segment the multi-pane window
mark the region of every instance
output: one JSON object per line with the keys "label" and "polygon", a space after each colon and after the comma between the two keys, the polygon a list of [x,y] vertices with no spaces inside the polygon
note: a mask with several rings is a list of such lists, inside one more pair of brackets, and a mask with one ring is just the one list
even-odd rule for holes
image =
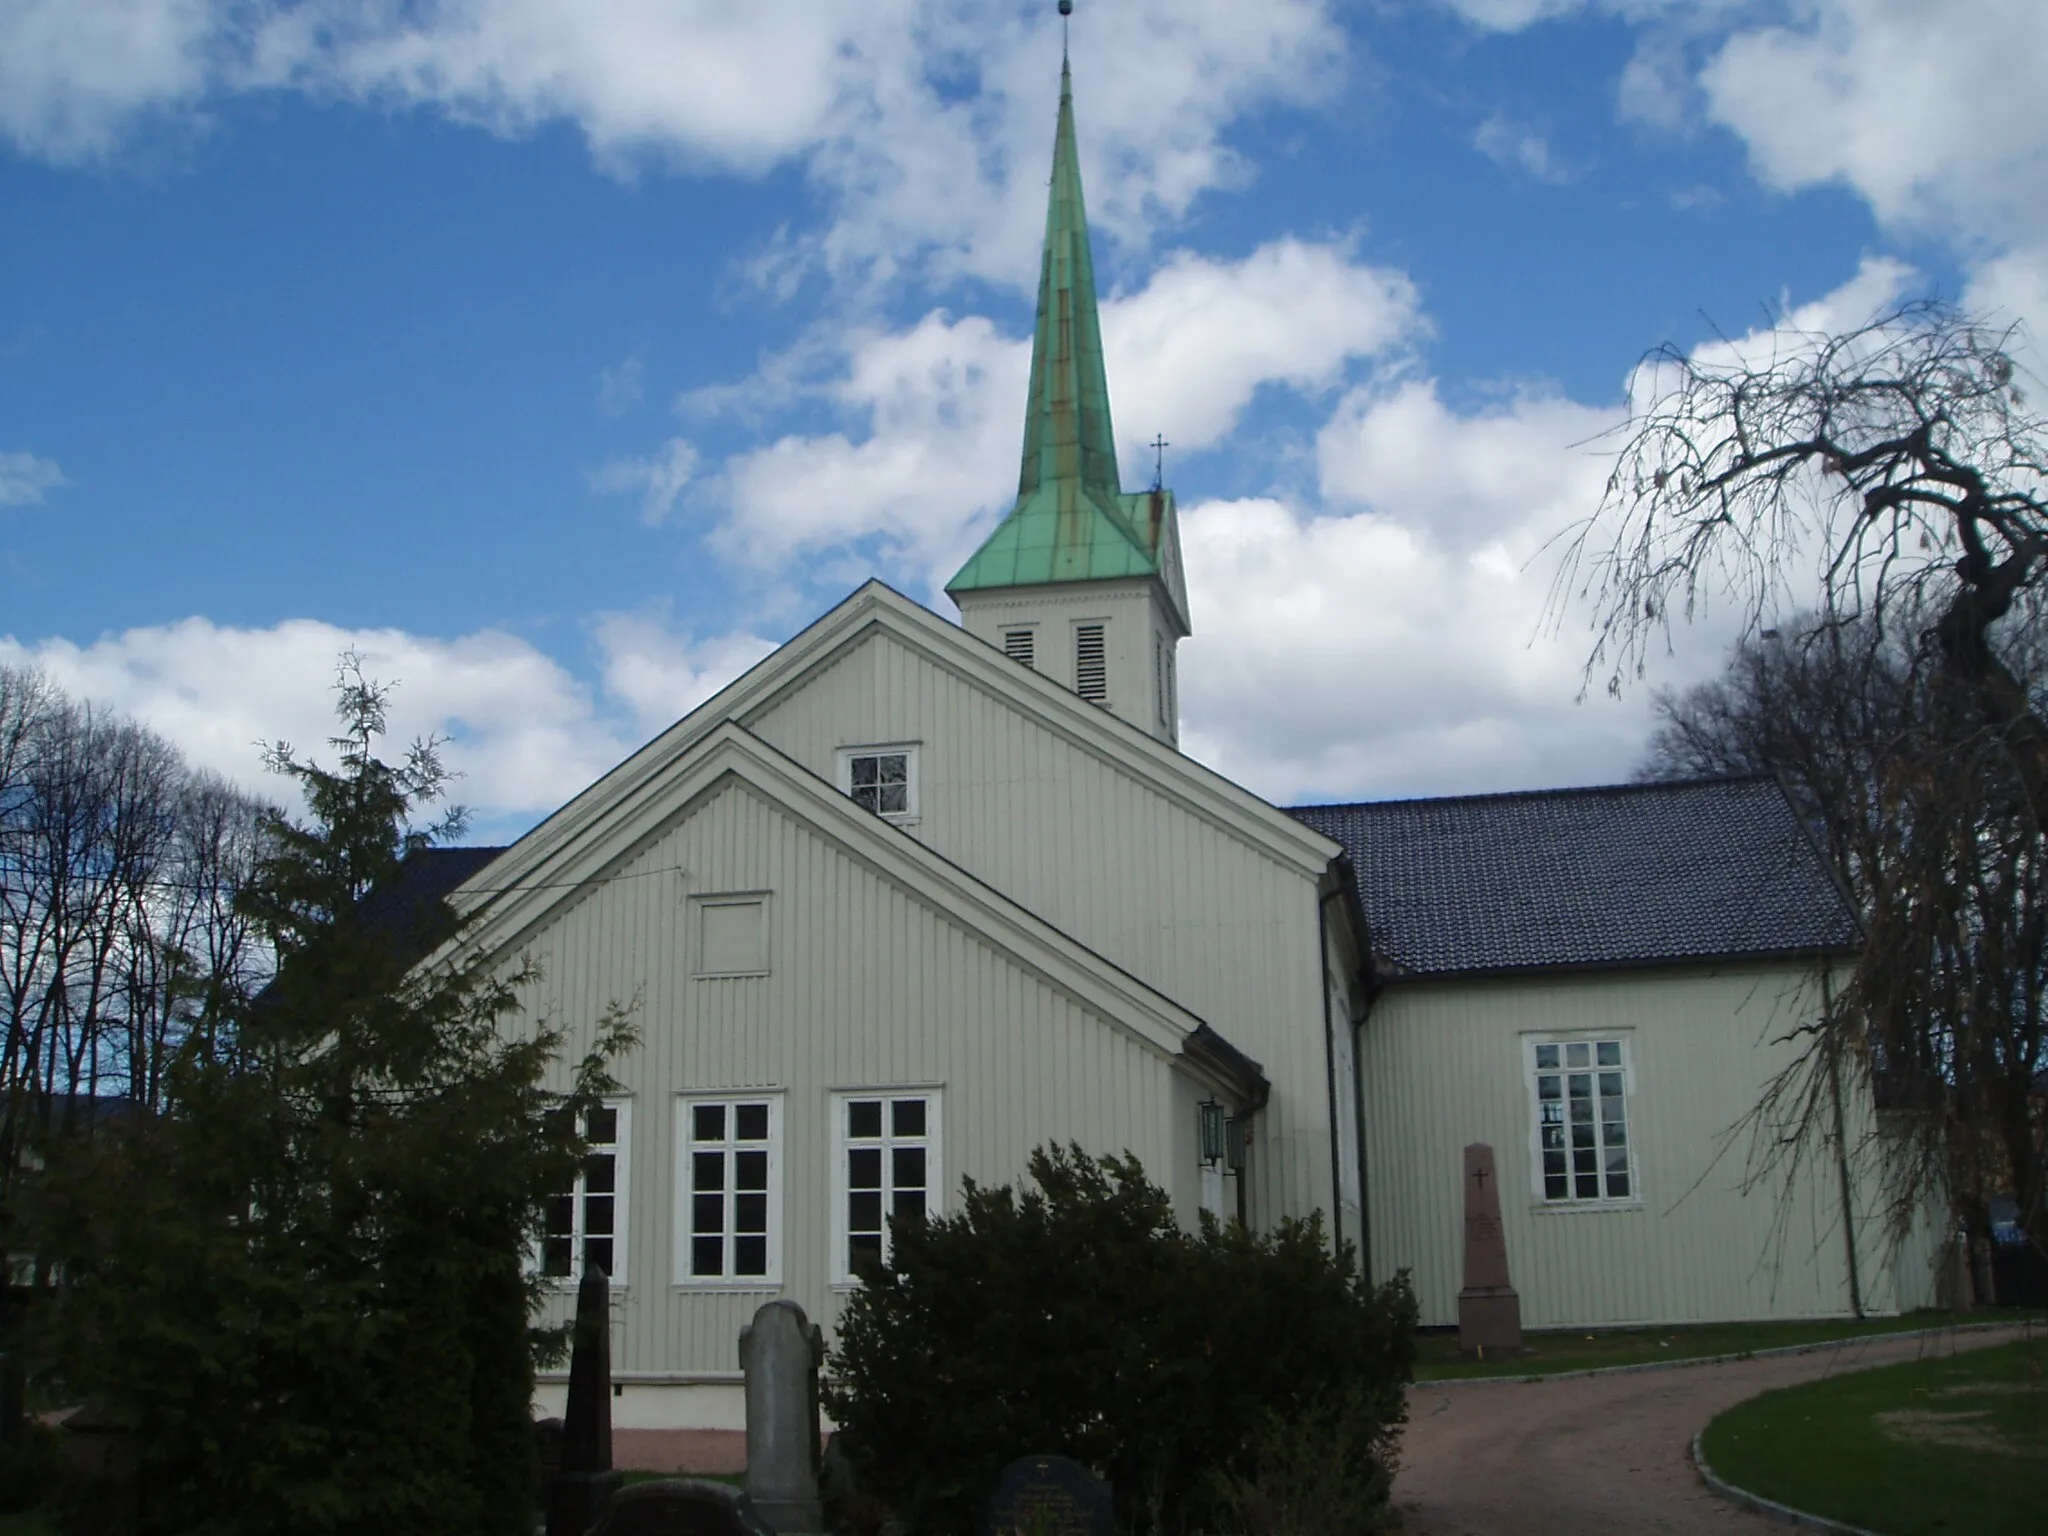
{"label": "multi-pane window", "polygon": [[781,1100],[777,1096],[684,1099],[680,1142],[682,1218],[679,1224],[680,1271],[686,1282],[773,1282],[779,1274],[779,1192]]}
{"label": "multi-pane window", "polygon": [[1535,1100],[1539,1186],[1545,1202],[1574,1203],[1635,1198],[1627,1103],[1628,1087],[1624,1040],[1532,1041],[1531,1072]]}
{"label": "multi-pane window", "polygon": [[590,1109],[583,1128],[589,1150],[571,1191],[549,1201],[540,1248],[540,1268],[544,1275],[565,1280],[577,1279],[587,1264],[596,1264],[609,1278],[621,1278],[625,1262],[625,1160],[628,1107],[624,1102],[608,1102]]}
{"label": "multi-pane window", "polygon": [[837,1098],[838,1134],[836,1268],[841,1281],[854,1279],[858,1261],[867,1256],[886,1264],[890,1254],[890,1220],[921,1219],[938,1211],[942,1187],[939,1166],[939,1104],[936,1092],[928,1090],[911,1093],[848,1093]]}
{"label": "multi-pane window", "polygon": [[1003,630],[1003,648],[1008,657],[1026,667],[1034,667],[1034,631],[1028,627]]}
{"label": "multi-pane window", "polygon": [[859,805],[881,816],[894,818],[914,816],[917,811],[917,772],[915,748],[908,746],[841,749],[839,756],[840,787]]}
{"label": "multi-pane window", "polygon": [[1083,698],[1098,703],[1106,702],[1108,693],[1106,663],[1105,626],[1100,623],[1084,623],[1075,625],[1076,651],[1075,691]]}

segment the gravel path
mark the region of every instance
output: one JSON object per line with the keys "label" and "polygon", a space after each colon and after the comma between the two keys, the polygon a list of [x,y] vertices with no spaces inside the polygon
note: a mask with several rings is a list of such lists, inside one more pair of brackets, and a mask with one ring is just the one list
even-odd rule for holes
{"label": "gravel path", "polygon": [[1637,1532],[1757,1536],[1786,1532],[1787,1525],[1735,1507],[1708,1491],[1689,1459],[1691,1439],[1719,1412],[1764,1391],[1841,1372],[2006,1342],[2022,1335],[2018,1327],[1907,1339],[1877,1338],[1807,1354],[1534,1383],[1418,1384],[1410,1391],[1410,1419],[1394,1493],[1412,1536],[1630,1536]]}

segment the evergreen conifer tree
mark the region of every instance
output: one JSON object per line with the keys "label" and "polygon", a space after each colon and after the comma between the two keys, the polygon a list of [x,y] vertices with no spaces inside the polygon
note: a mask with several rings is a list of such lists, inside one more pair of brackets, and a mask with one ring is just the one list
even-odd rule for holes
{"label": "evergreen conifer tree", "polygon": [[277,745],[268,761],[302,790],[308,819],[270,818],[267,854],[240,900],[275,952],[275,977],[253,997],[206,989],[218,1016],[197,1022],[172,1070],[168,1112],[140,1117],[50,1170],[39,1195],[36,1240],[61,1279],[43,1308],[54,1369],[133,1426],[140,1455],[138,1529],[149,1534],[529,1536],[535,1471],[529,1413],[538,1332],[529,1327],[538,1283],[524,1261],[545,1202],[573,1183],[586,1113],[611,1084],[606,1064],[633,1041],[626,1009],[611,1009],[562,1093],[547,1088],[565,1036],[549,1023],[512,1020],[529,975],[444,959],[459,928],[444,903],[407,901],[404,861],[460,825],[456,815],[423,829],[414,820],[447,783],[434,741],[416,743],[397,765],[378,759],[387,695],[349,657],[338,681],[338,767],[326,768]]}

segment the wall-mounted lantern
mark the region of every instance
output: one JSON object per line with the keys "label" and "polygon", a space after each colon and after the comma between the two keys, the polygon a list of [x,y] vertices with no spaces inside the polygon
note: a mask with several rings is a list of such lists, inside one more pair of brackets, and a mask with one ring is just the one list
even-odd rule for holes
{"label": "wall-mounted lantern", "polygon": [[1232,1174],[1242,1174],[1245,1168],[1251,1131],[1251,1118],[1247,1115],[1241,1118],[1233,1117],[1227,1121],[1225,1143],[1226,1148],[1225,1161],[1226,1170]]}
{"label": "wall-mounted lantern", "polygon": [[1228,1134],[1225,1107],[1212,1099],[1199,1104],[1199,1137],[1200,1161],[1206,1167],[1214,1167],[1223,1163],[1228,1155]]}

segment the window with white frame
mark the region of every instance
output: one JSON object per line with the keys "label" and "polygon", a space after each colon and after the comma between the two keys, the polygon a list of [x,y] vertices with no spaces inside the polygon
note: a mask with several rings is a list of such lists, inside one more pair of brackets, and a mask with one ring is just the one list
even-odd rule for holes
{"label": "window with white frame", "polygon": [[1002,633],[1003,649],[1009,658],[1028,668],[1035,667],[1035,633],[1031,627],[1006,628]]}
{"label": "window with white frame", "polygon": [[626,1157],[630,1104],[612,1099],[590,1109],[583,1128],[588,1151],[571,1191],[548,1201],[539,1252],[539,1268],[544,1276],[574,1282],[588,1264],[595,1264],[616,1283],[622,1283],[626,1265]]}
{"label": "window with white frame", "polygon": [[1625,1038],[1583,1039],[1528,1039],[1525,1045],[1535,1115],[1534,1186],[1544,1203],[1562,1205],[1635,1200],[1639,1198],[1629,1125],[1630,1068]]}
{"label": "window with white frame", "polygon": [[678,1283],[699,1285],[774,1285],[780,1281],[782,1100],[778,1093],[684,1098],[680,1100],[677,1247]]}
{"label": "window with white frame", "polygon": [[835,1095],[834,1272],[839,1284],[856,1280],[856,1260],[866,1255],[887,1264],[891,1256],[890,1220],[922,1219],[940,1212],[943,1188],[940,1160],[940,1101],[936,1089],[851,1091]]}
{"label": "window with white frame", "polygon": [[895,820],[916,818],[918,811],[917,749],[914,743],[840,749],[838,756],[839,788],[859,805],[885,818]]}

